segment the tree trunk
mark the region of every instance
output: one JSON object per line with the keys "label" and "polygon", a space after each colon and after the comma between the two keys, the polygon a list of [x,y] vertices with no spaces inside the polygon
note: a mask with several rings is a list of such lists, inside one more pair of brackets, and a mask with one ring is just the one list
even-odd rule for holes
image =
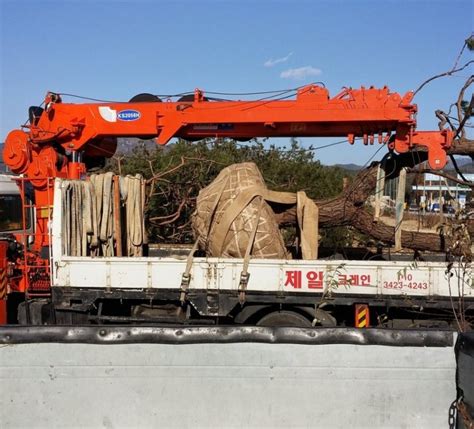
{"label": "tree trunk", "polygon": [[[375,190],[378,164],[372,166],[358,173],[353,183],[336,198],[325,200],[315,201],[319,209],[319,228],[326,228],[340,226],[350,226],[367,235],[388,244],[393,244],[395,236],[395,227],[387,225],[380,221],[374,222],[373,215],[366,210],[364,204]],[[431,233],[402,230],[402,247],[423,251],[443,251],[450,250],[456,254],[471,255],[469,246],[452,248],[456,241],[456,237],[439,233]],[[291,225],[296,223],[296,206],[289,207],[274,206],[277,220],[280,225]],[[470,236],[474,235],[474,221],[469,219],[467,226]],[[386,171],[391,172],[392,168],[386,168]]]}

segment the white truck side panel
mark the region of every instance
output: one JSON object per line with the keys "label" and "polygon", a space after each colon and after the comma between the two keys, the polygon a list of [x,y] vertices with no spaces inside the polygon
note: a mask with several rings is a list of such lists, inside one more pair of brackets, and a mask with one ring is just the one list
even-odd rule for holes
{"label": "white truck side panel", "polygon": [[[449,296],[458,296],[458,278],[455,274],[451,279],[445,274],[446,266],[438,263],[418,263],[418,267],[404,271],[409,264],[404,262],[332,261],[301,261],[253,260],[249,266],[250,278],[247,291],[312,293],[330,289],[335,293],[394,295]],[[94,258],[86,257],[63,257],[58,261],[56,260],[53,286],[144,289],[148,288],[161,289],[179,288],[186,263],[184,260],[152,257],[143,258],[103,257]],[[195,258],[193,263],[191,289],[207,289],[238,290],[242,267],[242,259]],[[464,277],[458,277],[464,285],[464,294],[468,297],[474,296],[469,273],[465,273]],[[323,281],[315,286],[310,284],[308,278],[312,273],[322,273]],[[350,278],[359,278],[363,276],[371,280],[369,284],[351,283]],[[293,272],[299,280],[294,282],[290,281]]]}

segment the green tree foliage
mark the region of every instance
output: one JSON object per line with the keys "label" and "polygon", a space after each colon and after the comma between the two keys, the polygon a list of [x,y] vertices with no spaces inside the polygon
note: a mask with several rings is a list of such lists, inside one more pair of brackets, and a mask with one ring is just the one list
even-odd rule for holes
{"label": "green tree foliage", "polygon": [[474,51],[474,35],[472,35],[467,39],[466,40],[466,45],[470,51]]}
{"label": "green tree foliage", "polygon": [[[190,142],[182,140],[164,147],[151,147],[140,144],[130,153],[117,157],[111,161],[109,168],[122,175],[140,173],[149,180],[149,198],[147,208],[150,242],[185,243],[193,240],[190,222],[199,190],[211,183],[223,168],[234,163],[255,162],[263,175],[268,187],[273,190],[294,192],[304,190],[310,198],[321,199],[334,196],[342,192],[343,178],[349,173],[341,168],[324,166],[315,158],[314,151],[302,148],[296,139],[291,139],[288,148],[266,147],[261,141],[255,140],[245,143],[225,139],[209,140]],[[331,233],[326,232],[323,238],[330,244],[345,244],[347,237],[340,229]]]}
{"label": "green tree foliage", "polygon": [[461,103],[461,108],[465,116],[466,114],[469,119],[472,115],[472,111],[469,109],[470,103],[470,102],[466,100],[463,100]]}

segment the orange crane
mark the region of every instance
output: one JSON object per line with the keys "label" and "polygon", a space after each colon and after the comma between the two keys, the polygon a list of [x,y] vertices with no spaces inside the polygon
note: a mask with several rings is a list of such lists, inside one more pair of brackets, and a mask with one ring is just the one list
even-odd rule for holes
{"label": "orange crane", "polygon": [[34,188],[36,211],[36,224],[34,245],[25,260],[34,260],[34,264],[25,262],[22,269],[24,278],[28,277],[30,281],[20,281],[16,287],[18,291],[24,292],[29,284],[39,283],[46,290],[47,276],[34,276],[34,266],[45,267],[48,263],[46,248],[49,244],[48,223],[53,197],[53,178],[79,179],[85,177],[89,160],[114,156],[118,137],[156,138],[157,144],[165,144],[175,137],[191,140],[220,137],[244,140],[256,137],[346,137],[351,145],[360,137],[364,144],[386,143],[390,150],[402,153],[421,148],[427,151],[430,168],[441,169],[446,165],[446,153],[452,144],[453,132],[449,130],[435,131],[417,131],[416,126],[417,105],[412,104],[413,91],[402,96],[386,87],[380,88],[343,89],[339,94],[331,98],[327,89],[321,85],[311,84],[298,89],[294,99],[264,99],[248,101],[218,101],[208,98],[203,91],[196,89],[194,93],[174,101],[161,99],[151,94],[141,94],[132,98],[129,102],[105,102],[76,104],[63,102],[60,94],[48,92],[44,101],[44,108],[32,106],[29,110],[30,122],[24,129],[11,131],[5,141],[3,160],[13,173],[22,174]]}

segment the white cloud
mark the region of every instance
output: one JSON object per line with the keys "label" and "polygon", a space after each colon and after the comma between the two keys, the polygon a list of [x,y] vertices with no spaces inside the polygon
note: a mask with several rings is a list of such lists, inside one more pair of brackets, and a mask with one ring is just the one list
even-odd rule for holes
{"label": "white cloud", "polygon": [[290,58],[293,53],[291,51],[289,54],[284,57],[278,58],[274,60],[275,59],[268,59],[264,64],[265,67],[272,67],[276,65],[277,64],[285,62]]}
{"label": "white cloud", "polygon": [[281,78],[289,79],[302,80],[308,77],[321,75],[323,73],[320,69],[309,66],[305,66],[298,68],[294,68],[283,71],[280,75]]}

